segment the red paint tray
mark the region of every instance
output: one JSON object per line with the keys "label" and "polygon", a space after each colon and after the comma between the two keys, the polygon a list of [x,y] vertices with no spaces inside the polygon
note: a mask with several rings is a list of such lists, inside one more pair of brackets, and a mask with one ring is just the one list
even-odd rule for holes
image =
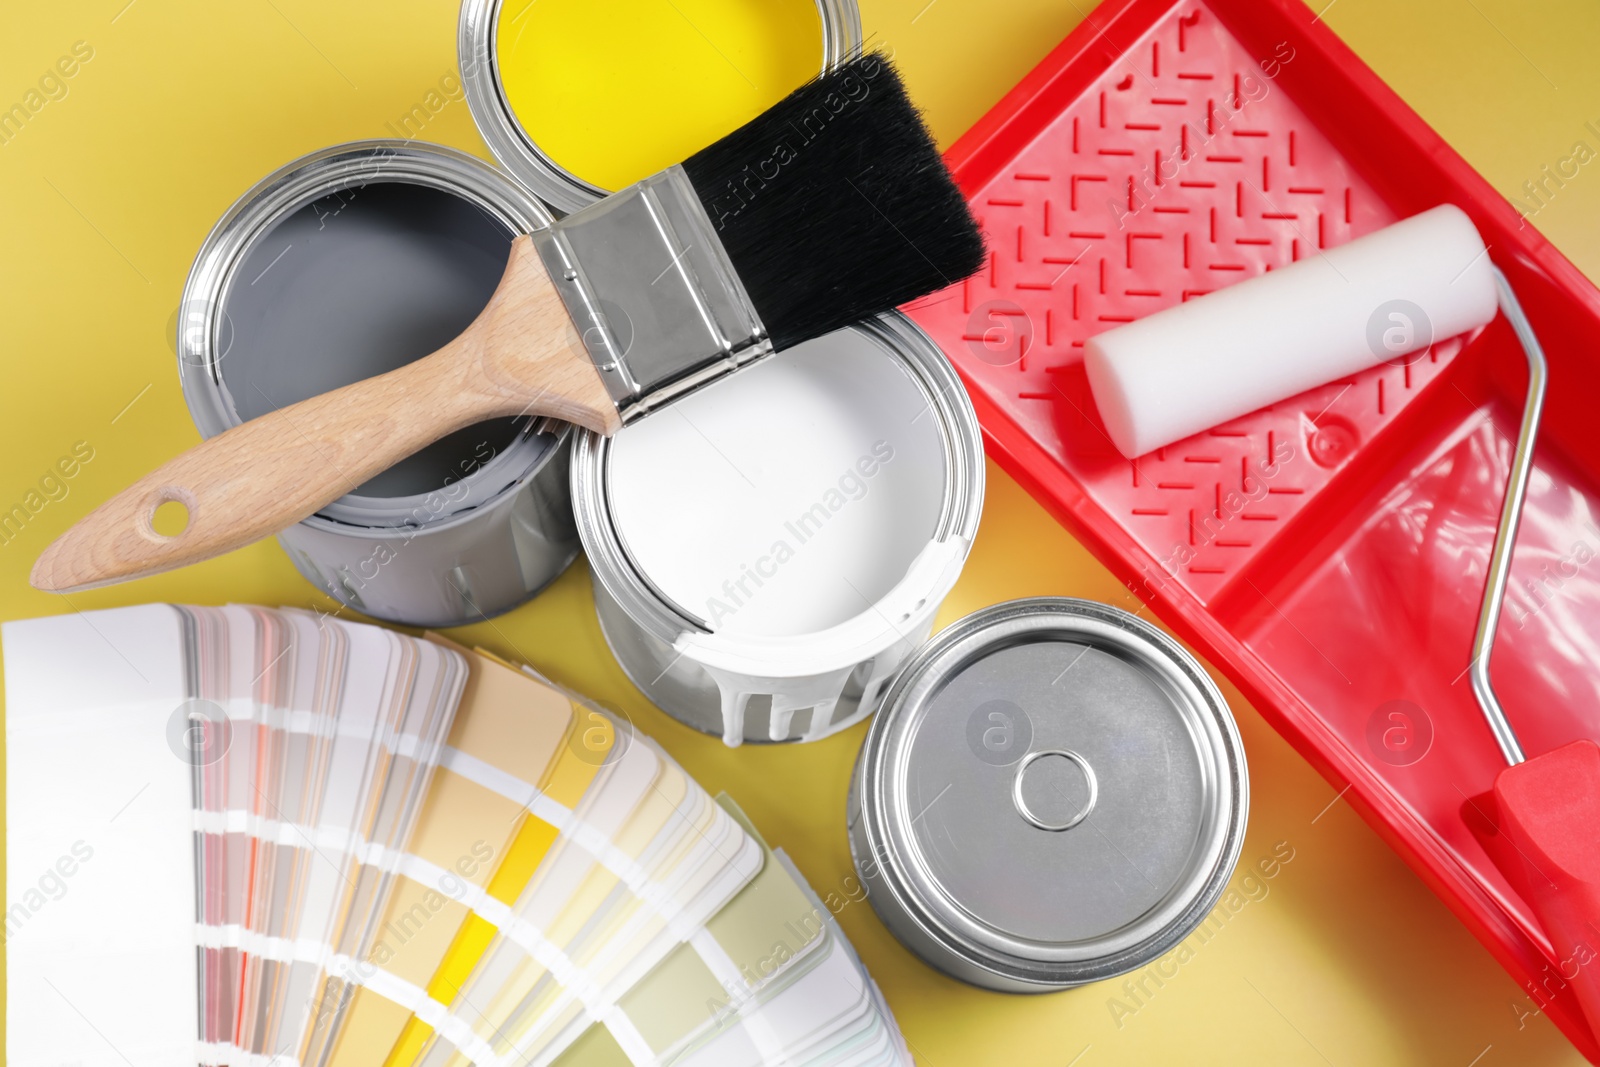
{"label": "red paint tray", "polygon": [[1526,363],[1506,322],[1250,415],[1130,463],[1115,452],[1096,413],[1081,363],[1082,341],[1102,330],[1345,241],[1445,201],[1468,211],[1521,300],[1549,356],[1551,387],[1494,666],[1496,685],[1530,755],[1600,731],[1600,450],[1592,412],[1600,384],[1600,294],[1297,0],[1109,0],[949,151],[947,160],[989,234],[991,261],[983,274],[912,309],[960,369],[982,419],[990,453],[1183,636],[1223,668],[1270,721],[1336,785],[1450,906],[1585,1054],[1600,1063],[1600,1048],[1580,1013],[1530,909],[1493,864],[1495,810],[1487,795],[1503,762],[1464,677],[1526,379]]}

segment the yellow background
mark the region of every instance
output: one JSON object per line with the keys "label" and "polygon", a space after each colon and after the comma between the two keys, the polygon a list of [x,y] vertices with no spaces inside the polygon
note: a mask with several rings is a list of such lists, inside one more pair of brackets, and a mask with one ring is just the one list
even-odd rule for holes
{"label": "yellow background", "polygon": [[[78,40],[90,42],[95,55],[9,144],[0,145],[0,508],[10,507],[79,439],[95,448],[95,458],[0,555],[0,617],[13,618],[150,600],[330,604],[302,581],[273,542],[167,576],[65,599],[30,591],[25,578],[34,555],[90,506],[197,439],[180,398],[168,324],[194,251],[216,217],[253,181],[299,154],[338,141],[379,135],[455,68],[455,0],[113,0],[13,3],[0,7],[0,106],[18,99]],[[1249,751],[1253,800],[1245,863],[1288,841],[1295,859],[1134,1016],[1113,1022],[1106,985],[1029,999],[975,991],[930,971],[896,945],[864,903],[848,906],[839,918],[888,997],[922,1065],[1184,1063],[1534,1065],[1580,1062],[1546,1019],[1518,1017],[1531,1007],[1518,988],[1388,849],[1229,687]],[[1324,20],[1507,196],[1563,158],[1600,112],[1600,9],[1587,0],[1334,0]],[[725,749],[656,712],[625,679],[606,651],[590,606],[588,571],[579,563],[530,606],[452,635],[522,661],[631,715],[710,789],[730,791],[774,845],[788,849],[821,895],[840,890],[850,868],[843,826],[846,783],[863,728],[810,747]],[[891,46],[942,143],[950,143],[1091,11],[1087,0],[861,0],[868,36]],[[1071,594],[1134,606],[1121,586],[1008,479],[992,467],[983,527],[964,576],[939,617],[943,623],[990,602],[1031,594]],[[1581,171],[1535,221],[1591,277],[1600,276],[1600,177]],[[422,136],[483,153],[463,102],[433,118]]]}

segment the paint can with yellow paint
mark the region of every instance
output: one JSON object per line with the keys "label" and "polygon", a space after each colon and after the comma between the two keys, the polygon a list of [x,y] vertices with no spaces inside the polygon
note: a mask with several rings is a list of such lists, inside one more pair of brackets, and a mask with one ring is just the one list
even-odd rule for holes
{"label": "paint can with yellow paint", "polygon": [[597,4],[589,0],[463,0],[458,32],[458,55],[469,106],[486,143],[500,164],[557,211],[572,211],[676,163],[751,120],[812,77],[862,48],[862,30],[855,0],[652,0]]}

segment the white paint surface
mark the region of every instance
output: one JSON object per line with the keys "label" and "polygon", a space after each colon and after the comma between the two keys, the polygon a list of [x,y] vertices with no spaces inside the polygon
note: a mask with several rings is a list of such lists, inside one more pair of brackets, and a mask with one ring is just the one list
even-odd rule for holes
{"label": "white paint surface", "polygon": [[814,634],[869,612],[902,578],[934,536],[946,491],[947,461],[938,415],[902,363],[871,337],[854,330],[836,333],[784,352],[620,432],[612,447],[609,470],[610,505],[619,534],[636,564],[661,592],[721,634],[776,637]]}

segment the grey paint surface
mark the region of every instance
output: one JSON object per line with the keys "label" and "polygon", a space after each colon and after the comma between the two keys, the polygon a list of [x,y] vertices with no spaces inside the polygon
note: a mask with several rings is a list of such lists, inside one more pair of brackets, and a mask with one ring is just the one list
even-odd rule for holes
{"label": "grey paint surface", "polygon": [[[295,211],[254,242],[239,265],[225,304],[233,340],[219,367],[222,382],[241,421],[415,361],[451,341],[480,313],[505,269],[512,234],[473,204],[442,189],[385,180],[329,194]],[[355,491],[362,496],[395,497],[431,492],[504,450],[517,434],[516,420],[501,419],[460,430],[375,476]]]}

